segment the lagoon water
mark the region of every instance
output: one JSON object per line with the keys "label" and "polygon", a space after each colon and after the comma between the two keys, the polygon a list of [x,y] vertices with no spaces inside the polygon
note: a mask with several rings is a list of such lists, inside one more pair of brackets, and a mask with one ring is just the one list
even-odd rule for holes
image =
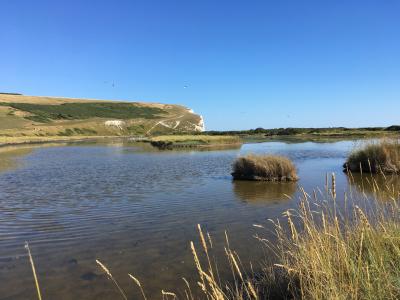
{"label": "lagoon water", "polygon": [[[268,224],[267,219],[278,219],[285,210],[296,207],[300,194],[297,187],[302,186],[307,192],[325,185],[325,173],[336,172],[339,194],[347,188],[347,177],[342,171],[342,165],[348,153],[354,146],[355,141],[341,141],[330,143],[297,142],[269,142],[244,145],[240,148],[214,151],[158,151],[139,144],[82,144],[30,147],[13,155],[0,152],[0,299],[34,299],[35,292],[32,274],[24,245],[25,241],[29,241],[45,299],[117,299],[118,295],[112,284],[102,273],[94,261],[99,258],[109,268],[131,299],[137,299],[138,290],[126,274],[131,273],[141,281],[149,299],[161,299],[161,289],[177,292],[184,287],[181,277],[185,277],[195,285],[196,274],[189,244],[193,240],[199,245],[196,227],[199,223],[214,239],[215,256],[221,268],[221,277],[225,275],[223,250],[224,230],[228,232],[232,248],[236,250],[245,264],[251,261],[255,266],[268,255],[253,236],[259,231],[253,224]],[[231,165],[237,156],[248,152],[281,154],[292,158],[298,168],[300,181],[295,184],[233,182],[230,175]]]}

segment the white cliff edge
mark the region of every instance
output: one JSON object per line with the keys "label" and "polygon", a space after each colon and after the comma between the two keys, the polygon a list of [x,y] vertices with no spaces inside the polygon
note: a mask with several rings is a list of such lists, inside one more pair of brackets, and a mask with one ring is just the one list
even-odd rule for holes
{"label": "white cliff edge", "polygon": [[[194,126],[194,130],[200,132],[204,132],[205,130],[205,125],[203,116],[202,115],[195,114],[198,115],[199,116],[199,120],[197,124],[193,123],[191,124]],[[192,114],[194,114],[196,113],[192,110],[194,109],[188,109],[188,112]]]}

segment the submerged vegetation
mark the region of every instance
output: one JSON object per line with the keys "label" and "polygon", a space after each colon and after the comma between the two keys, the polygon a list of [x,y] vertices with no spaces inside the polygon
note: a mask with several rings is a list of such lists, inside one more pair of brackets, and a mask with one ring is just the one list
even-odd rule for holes
{"label": "submerged vegetation", "polygon": [[348,158],[344,166],[345,170],[349,170],[353,172],[366,172],[373,173],[396,174],[400,174],[400,144],[398,140],[382,140],[378,142],[371,142],[363,146],[363,147],[352,152]]}
{"label": "submerged vegetation", "polygon": [[251,154],[246,156],[237,158],[233,165],[233,170],[232,175],[234,179],[243,180],[270,181],[294,181],[298,180],[296,168],[292,161],[286,157],[273,155],[255,155]]}

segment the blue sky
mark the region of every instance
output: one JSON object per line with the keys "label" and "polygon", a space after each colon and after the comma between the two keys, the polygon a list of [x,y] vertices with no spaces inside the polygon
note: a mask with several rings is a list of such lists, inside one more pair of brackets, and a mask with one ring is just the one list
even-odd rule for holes
{"label": "blue sky", "polygon": [[400,2],[395,0],[375,1],[294,1],[207,1],[150,1],[76,1],[39,1],[0,0],[0,92],[19,92],[30,95],[43,95],[105,99],[121,99],[183,104],[204,115],[207,128],[213,130],[286,127],[359,126],[382,126],[400,123]]}

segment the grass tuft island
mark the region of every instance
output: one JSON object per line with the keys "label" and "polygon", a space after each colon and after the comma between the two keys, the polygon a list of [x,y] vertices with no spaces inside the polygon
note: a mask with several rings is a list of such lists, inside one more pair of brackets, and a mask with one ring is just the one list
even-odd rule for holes
{"label": "grass tuft island", "polygon": [[286,157],[273,155],[255,155],[251,154],[243,157],[240,157],[234,162],[232,175],[235,180],[243,180],[266,181],[276,181],[280,182],[291,181],[297,181],[298,179],[296,168],[292,161]]}
{"label": "grass tuft island", "polygon": [[354,151],[350,154],[344,166],[344,171],[373,173],[396,174],[400,174],[400,144],[398,140],[382,140],[380,141],[366,144],[361,148]]}
{"label": "grass tuft island", "polygon": [[156,136],[149,139],[150,144],[157,148],[162,150],[166,150],[182,148],[206,148],[225,147],[223,146],[229,147],[238,145],[239,147],[242,143],[241,137],[233,136],[219,136],[197,135],[164,135],[162,136]]}

